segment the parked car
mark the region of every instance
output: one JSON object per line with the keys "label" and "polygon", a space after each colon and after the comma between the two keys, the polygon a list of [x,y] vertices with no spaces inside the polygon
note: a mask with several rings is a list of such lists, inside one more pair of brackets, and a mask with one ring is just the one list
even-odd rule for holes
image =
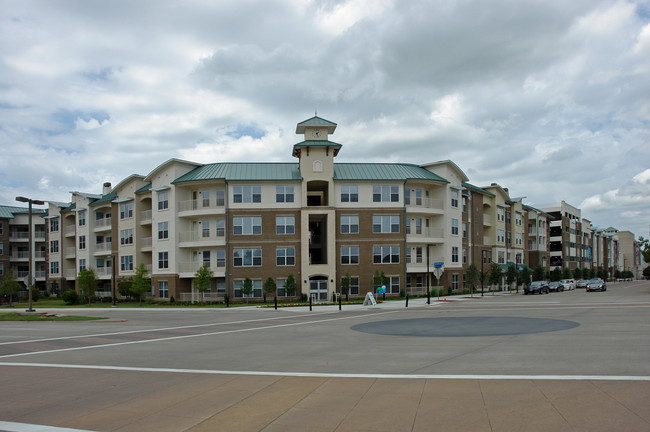
{"label": "parked car", "polygon": [[574,279],[562,279],[560,282],[563,286],[565,290],[574,290],[576,287],[576,283]]}
{"label": "parked car", "polygon": [[595,279],[591,279],[587,285],[586,292],[595,291],[606,291],[606,284],[602,279],[596,278]]}
{"label": "parked car", "polygon": [[550,291],[559,292],[564,291],[564,285],[557,281],[553,281],[548,283],[548,290]]}
{"label": "parked car", "polygon": [[589,280],[579,280],[576,284],[576,288],[579,289],[586,289],[589,282]]}
{"label": "parked car", "polygon": [[545,281],[534,281],[529,285],[525,286],[524,291],[525,295],[538,293],[539,294],[549,293],[549,288]]}

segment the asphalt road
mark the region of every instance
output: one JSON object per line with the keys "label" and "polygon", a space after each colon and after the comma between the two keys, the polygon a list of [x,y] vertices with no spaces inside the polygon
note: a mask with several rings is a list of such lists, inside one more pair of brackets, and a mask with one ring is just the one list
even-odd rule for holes
{"label": "asphalt road", "polygon": [[[407,309],[403,302],[387,302],[374,307],[351,306],[302,308],[160,309],[77,309],[65,313],[107,317],[107,320],[84,322],[0,322],[0,385],[14,396],[10,403],[0,404],[0,430],[20,430],[22,423],[100,430],[202,430],[260,430],[326,430],[427,430],[427,424],[417,422],[438,411],[418,403],[411,420],[386,429],[382,427],[400,417],[393,415],[380,425],[373,421],[378,413],[370,409],[366,423],[354,421],[364,416],[351,411],[333,424],[322,421],[285,422],[281,414],[253,422],[253,415],[244,416],[227,428],[211,429],[210,420],[222,416],[220,425],[228,424],[223,414],[267,390],[274,404],[284,400],[284,413],[299,413],[300,403],[325,397],[319,392],[335,383],[360,406],[371,387],[377,391],[376,398],[389,401],[386,412],[405,402],[412,408],[414,393],[423,399],[427,385],[411,389],[415,382],[430,383],[445,379],[447,387],[469,382],[499,382],[516,388],[502,394],[520,396],[511,403],[516,405],[539,392],[539,381],[558,382],[557,397],[565,397],[567,386],[590,383],[574,391],[578,399],[590,393],[595,403],[583,408],[602,413],[614,391],[593,383],[615,382],[634,387],[620,394],[635,395],[632,399],[614,398],[623,411],[609,417],[621,422],[602,422],[595,424],[620,430],[650,430],[650,408],[644,408],[650,395],[650,282],[611,283],[606,292],[573,291],[543,295],[502,294],[448,299],[428,305],[422,300],[411,300]],[[476,414],[476,427],[463,423],[471,409],[451,418],[443,430],[526,430],[525,425],[513,424],[511,410],[500,424],[497,407],[489,411],[490,392],[478,385],[457,394],[459,398],[479,397],[483,406]],[[540,413],[523,418],[538,430],[606,430],[593,426],[594,414],[572,420],[570,415],[560,415],[557,423],[549,422],[553,417]],[[214,402],[194,416],[183,404],[209,383],[200,400]],[[121,404],[126,399],[136,401],[141,397],[147,401],[134,418]],[[541,403],[557,415],[559,408],[547,394]],[[68,403],[78,414],[63,414],[59,405]],[[533,390],[521,387],[521,383],[536,383]],[[124,417],[116,416],[115,407],[122,406]],[[646,403],[636,407],[637,398],[645,398]],[[386,377],[392,385],[376,384]]]}

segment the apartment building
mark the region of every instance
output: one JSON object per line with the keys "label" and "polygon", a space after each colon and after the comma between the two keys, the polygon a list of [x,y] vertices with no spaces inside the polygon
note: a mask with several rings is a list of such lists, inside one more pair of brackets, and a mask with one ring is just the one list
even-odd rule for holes
{"label": "apartment building", "polygon": [[24,207],[6,206],[0,204],[0,279],[11,269],[18,281],[24,286],[26,278],[29,274],[30,264],[29,256],[31,247],[33,251],[31,265],[34,270],[32,275],[35,279],[35,288],[45,290],[46,274],[46,244],[45,223],[46,209],[32,208],[32,242],[30,247],[29,238],[30,227],[28,209]]}
{"label": "apartment building", "polygon": [[638,278],[642,278],[641,256],[639,244],[638,244],[633,233],[629,231],[616,231],[616,238],[618,245],[618,251],[619,255],[618,262],[618,266],[617,270],[622,271],[630,271]]}
{"label": "apartment building", "polygon": [[549,223],[552,218],[552,216],[545,212],[528,205],[523,205],[522,207],[526,213],[526,223],[527,227],[525,244],[527,245],[528,266],[532,268],[541,265],[547,273],[550,269],[549,234]]}
{"label": "apartment building", "polygon": [[550,270],[567,267],[572,270],[578,267],[584,267],[584,253],[582,227],[581,210],[561,200],[560,206],[554,207],[544,208],[543,211],[551,215],[552,219],[549,226]]}

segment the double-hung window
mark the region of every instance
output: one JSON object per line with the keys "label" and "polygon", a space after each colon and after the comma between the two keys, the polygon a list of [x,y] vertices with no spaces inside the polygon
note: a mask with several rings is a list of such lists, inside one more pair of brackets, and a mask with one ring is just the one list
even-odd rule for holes
{"label": "double-hung window", "polygon": [[341,264],[346,265],[359,264],[359,246],[341,246]]}
{"label": "double-hung window", "polygon": [[168,209],[169,205],[169,192],[167,191],[160,191],[162,192],[158,192],[158,210],[163,210]]}
{"label": "double-hung window", "polygon": [[168,239],[168,234],[169,236],[168,229],[168,222],[159,222],[158,225],[158,239],[160,240],[164,239]]}
{"label": "double-hung window", "polygon": [[291,266],[295,265],[295,248],[291,247],[277,247],[276,250],[276,266]]}
{"label": "double-hung window", "polygon": [[128,245],[133,244],[133,229],[126,229],[120,231],[120,244],[123,245]]}
{"label": "double-hung window", "polygon": [[128,202],[120,204],[120,219],[125,219],[133,217],[133,202]]}
{"label": "double-hung window", "polygon": [[459,233],[459,220],[457,219],[452,218],[451,222],[452,222],[451,230],[451,234],[454,235],[458,235]]}
{"label": "double-hung window", "polygon": [[399,186],[395,185],[373,185],[373,202],[399,202]]}
{"label": "double-hung window", "polygon": [[276,203],[290,203],[294,202],[294,186],[290,185],[277,185],[276,188]]}
{"label": "double-hung window", "polygon": [[158,255],[158,268],[161,269],[167,269],[168,267],[168,252],[164,251],[166,252],[159,252]]}
{"label": "double-hung window", "polygon": [[295,234],[295,216],[276,216],[276,234]]}
{"label": "double-hung window", "polygon": [[373,246],[373,264],[396,264],[400,262],[399,255],[399,246]]}
{"label": "double-hung window", "polygon": [[234,248],[233,251],[233,263],[234,267],[257,267],[262,265],[262,248]]}
{"label": "double-hung window", "polygon": [[257,203],[261,202],[261,186],[257,185],[241,185],[237,186],[233,186],[233,201],[236,203]]}
{"label": "double-hung window", "polygon": [[399,233],[399,215],[373,215],[373,233]]}
{"label": "double-hung window", "polygon": [[359,217],[356,215],[341,215],[341,234],[357,234],[359,231]]}
{"label": "double-hung window", "polygon": [[251,216],[249,217],[233,217],[233,235],[257,235],[262,234],[262,216]]}
{"label": "double-hung window", "polygon": [[358,185],[341,185],[341,202],[358,202]]}

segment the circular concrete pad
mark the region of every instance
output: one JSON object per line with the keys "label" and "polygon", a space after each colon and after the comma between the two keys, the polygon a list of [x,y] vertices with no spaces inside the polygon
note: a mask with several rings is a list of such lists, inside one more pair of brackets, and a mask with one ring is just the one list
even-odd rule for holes
{"label": "circular concrete pad", "polygon": [[441,317],[439,318],[431,318],[392,320],[360,324],[352,326],[351,330],[372,334],[394,336],[437,337],[472,337],[530,334],[559,331],[574,328],[580,326],[576,322],[564,320],[539,318],[501,317]]}

